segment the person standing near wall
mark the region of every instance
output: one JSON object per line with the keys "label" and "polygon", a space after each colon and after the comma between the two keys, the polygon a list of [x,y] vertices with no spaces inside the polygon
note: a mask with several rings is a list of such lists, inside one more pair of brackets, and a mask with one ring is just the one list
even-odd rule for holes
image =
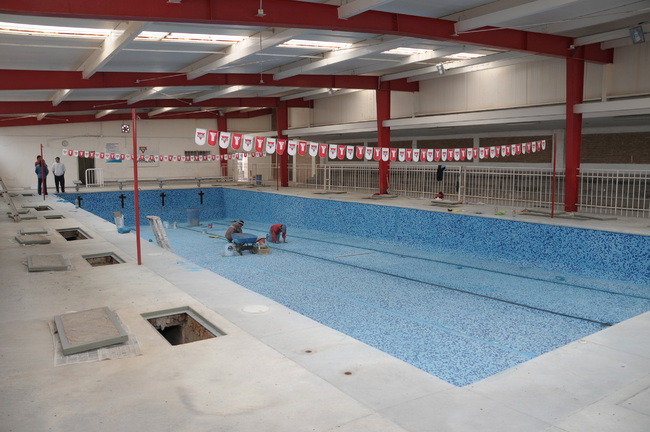
{"label": "person standing near wall", "polygon": [[35,163],[35,173],[37,174],[38,182],[38,194],[41,195],[41,189],[44,195],[48,195],[47,190],[47,183],[46,179],[49,172],[47,165],[40,155],[37,155],[37,159]]}
{"label": "person standing near wall", "polygon": [[64,164],[60,162],[60,158],[56,156],[55,161],[52,167],[54,178],[56,188],[56,192],[59,193],[59,187],[60,185],[61,192],[65,194],[65,184],[64,175],[66,171],[66,168]]}

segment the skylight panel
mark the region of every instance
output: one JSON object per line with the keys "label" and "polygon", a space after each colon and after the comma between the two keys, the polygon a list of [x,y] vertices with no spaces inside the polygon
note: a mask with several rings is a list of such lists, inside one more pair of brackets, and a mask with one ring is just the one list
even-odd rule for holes
{"label": "skylight panel", "polygon": [[301,48],[318,48],[336,50],[351,48],[352,44],[350,43],[331,42],[323,41],[319,41],[303,40],[293,39],[284,43],[278,46],[284,47]]}
{"label": "skylight panel", "polygon": [[424,54],[432,51],[430,50],[421,49],[413,48],[408,48],[400,47],[398,48],[393,49],[386,51],[385,51],[381,54],[385,54],[408,55],[415,55]]}
{"label": "skylight panel", "polygon": [[113,32],[109,29],[99,29],[66,27],[54,26],[32,25],[24,24],[0,22],[0,33],[7,34],[34,36],[65,37],[92,38],[106,38]]}
{"label": "skylight panel", "polygon": [[207,34],[161,32],[143,31],[137,36],[135,40],[140,41],[166,41],[173,42],[196,43],[236,43],[249,38],[246,36],[219,35]]}
{"label": "skylight panel", "polygon": [[477,58],[486,56],[486,54],[466,53],[457,53],[447,56],[444,57],[444,58],[460,60],[465,60]]}

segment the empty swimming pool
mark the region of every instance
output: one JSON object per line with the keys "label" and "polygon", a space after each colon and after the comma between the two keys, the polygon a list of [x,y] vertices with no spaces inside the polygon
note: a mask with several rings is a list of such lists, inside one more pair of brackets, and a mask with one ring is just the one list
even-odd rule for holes
{"label": "empty swimming pool", "polygon": [[[185,209],[157,208],[159,197],[153,194],[147,214],[160,214],[163,220],[178,221],[179,229],[166,231],[175,253],[326,325],[388,353],[453,384],[462,387],[650,309],[650,291],[648,287],[648,239],[643,237],[445,214],[372,205],[295,198],[255,192],[222,190],[201,211],[201,227],[187,227]],[[232,219],[246,218],[245,231],[263,235],[272,222],[285,222],[289,227],[289,244],[272,245],[272,254],[223,257],[226,242],[221,237]],[[105,208],[108,196],[95,198],[87,195],[85,201]],[[179,192],[179,201],[187,205],[196,190]],[[144,239],[153,239],[146,225],[142,230]]]}

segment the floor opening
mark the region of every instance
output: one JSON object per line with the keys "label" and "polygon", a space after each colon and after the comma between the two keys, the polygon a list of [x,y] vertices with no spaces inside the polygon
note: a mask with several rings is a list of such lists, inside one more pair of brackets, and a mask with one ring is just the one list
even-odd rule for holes
{"label": "floor opening", "polygon": [[33,208],[37,211],[48,211],[53,209],[50,206],[46,205],[40,205]]}
{"label": "floor opening", "polygon": [[125,263],[123,260],[113,253],[99,253],[101,254],[85,255],[82,257],[93,267]]}
{"label": "floor opening", "polygon": [[78,228],[69,228],[65,229],[60,229],[56,230],[68,241],[81,240],[92,238],[90,236]]}
{"label": "floor opening", "polygon": [[141,315],[172,345],[179,345],[213,338],[219,336],[225,335],[225,333],[215,326],[211,324],[190,308],[186,307],[173,310],[150,313]]}
{"label": "floor opening", "polygon": [[64,219],[64,216],[62,215],[46,215],[45,214],[44,219]]}

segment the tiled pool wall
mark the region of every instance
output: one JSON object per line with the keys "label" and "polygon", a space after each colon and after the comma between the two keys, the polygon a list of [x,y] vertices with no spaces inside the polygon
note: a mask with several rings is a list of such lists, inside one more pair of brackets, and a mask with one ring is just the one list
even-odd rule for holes
{"label": "tiled pool wall", "polygon": [[[269,224],[281,222],[291,227],[327,233],[343,234],[373,241],[396,242],[402,246],[442,253],[484,258],[517,266],[531,267],[592,277],[650,284],[650,237],[594,230],[530,223],[512,219],[508,220],[361,203],[353,203],[314,198],[304,198],[263,192],[223,188],[204,189],[202,205],[198,189],[151,191],[141,191],[139,195],[141,224],[146,224],[145,215],[156,215],[167,221],[187,222],[187,208],[198,208],[201,221],[228,218]],[[126,217],[125,224],[134,225],[133,192],[121,191],[83,195],[82,208],[113,222],[113,211],[121,211]],[[64,194],[62,198],[74,203],[77,194]],[[165,206],[162,206],[161,192],[165,194]],[[123,209],[120,196],[125,196]]]}

